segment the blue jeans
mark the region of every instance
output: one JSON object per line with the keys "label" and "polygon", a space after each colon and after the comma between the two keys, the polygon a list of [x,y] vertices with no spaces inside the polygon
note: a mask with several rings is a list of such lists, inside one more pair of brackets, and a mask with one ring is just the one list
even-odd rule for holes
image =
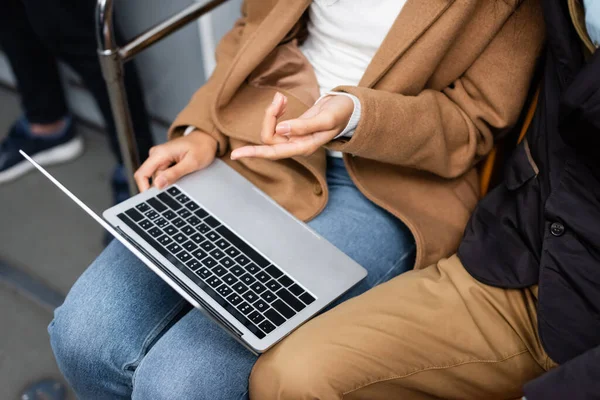
{"label": "blue jeans", "polygon": [[[83,274],[72,288],[64,304],[56,310],[54,319],[49,327],[50,339],[59,367],[80,399],[238,399],[247,397],[248,378],[256,358],[222,329],[189,304],[118,242],[114,241]],[[329,159],[327,175],[331,198],[324,211],[308,225],[367,269],[369,276],[341,298],[338,303],[359,294],[411,268],[414,260],[414,239],[403,223],[365,198],[352,182],[341,159]]]}

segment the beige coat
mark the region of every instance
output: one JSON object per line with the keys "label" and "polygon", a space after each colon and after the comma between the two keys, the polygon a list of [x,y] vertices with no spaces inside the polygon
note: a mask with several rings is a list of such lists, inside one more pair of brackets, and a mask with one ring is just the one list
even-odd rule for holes
{"label": "beige coat", "polygon": [[[408,0],[367,69],[358,87],[340,87],[335,90],[356,94],[362,105],[362,117],[353,137],[332,142],[330,148],[345,152],[344,160],[354,183],[367,197],[405,222],[414,235],[417,245],[416,267],[427,265],[455,251],[469,217],[478,200],[477,163],[492,149],[494,140],[516,122],[528,90],[532,74],[543,43],[544,27],[539,0]],[[312,105],[318,96],[318,87],[312,67],[296,46],[305,37],[308,0],[246,0],[242,9],[243,16],[223,39],[217,48],[217,67],[211,78],[195,95],[173,124],[169,137],[179,136],[190,124],[212,135],[219,143],[219,153],[229,164],[300,219],[309,220],[319,214],[327,204],[328,194],[325,176],[325,150],[311,156],[277,161],[250,159],[233,162],[229,160],[230,150],[249,143],[260,143],[260,129],[264,111],[277,90],[290,97],[284,119],[296,117]]]}

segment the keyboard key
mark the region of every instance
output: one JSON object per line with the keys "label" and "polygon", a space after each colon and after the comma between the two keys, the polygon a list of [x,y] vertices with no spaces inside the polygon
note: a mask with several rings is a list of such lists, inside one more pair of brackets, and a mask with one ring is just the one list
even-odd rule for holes
{"label": "keyboard key", "polygon": [[184,194],[182,194],[176,197],[176,198],[179,202],[183,204],[187,203],[190,199]]}
{"label": "keyboard key", "polygon": [[160,218],[153,222],[157,225],[162,228],[169,224],[169,223],[166,219],[162,218]]}
{"label": "keyboard key", "polygon": [[221,238],[222,239],[218,240],[215,244],[222,250],[225,250],[228,246],[229,248],[229,243],[225,240]]}
{"label": "keyboard key", "polygon": [[180,260],[185,263],[190,260],[191,260],[191,255],[188,253],[184,251],[182,251],[176,255],[179,259]]}
{"label": "keyboard key", "polygon": [[193,241],[189,240],[187,242],[183,244],[183,248],[190,252],[192,252],[196,250],[197,248],[197,246]]}
{"label": "keyboard key", "polygon": [[158,198],[170,208],[175,211],[177,211],[182,208],[182,205],[180,204],[176,201],[170,196],[166,193],[164,192],[157,195]]}
{"label": "keyboard key", "polygon": [[186,225],[186,224],[184,220],[178,217],[170,222],[178,228],[180,228]]}
{"label": "keyboard key", "polygon": [[255,276],[260,282],[265,283],[271,279],[270,275],[263,271],[258,272]]}
{"label": "keyboard key", "polygon": [[258,295],[257,295],[251,291],[246,291],[248,292],[244,293],[242,297],[247,301],[252,304],[253,303],[259,299]]}
{"label": "keyboard key", "polygon": [[206,251],[210,251],[214,249],[216,247],[211,242],[207,241],[204,241],[200,246]]}
{"label": "keyboard key", "polygon": [[173,238],[177,243],[182,244],[186,242],[187,241],[187,237],[180,232],[173,236]]}
{"label": "keyboard key", "polygon": [[209,278],[206,281],[211,287],[216,288],[220,286],[223,283],[218,277],[214,276]]}
{"label": "keyboard key", "polygon": [[276,327],[267,320],[266,320],[259,324],[258,327],[267,334],[271,333]]}
{"label": "keyboard key", "polygon": [[199,225],[201,222],[201,220],[194,216],[187,218],[187,221],[190,225],[195,226]]}
{"label": "keyboard key", "polygon": [[216,291],[224,297],[226,297],[233,293],[232,289],[225,285],[221,285]]}
{"label": "keyboard key", "polygon": [[211,256],[217,260],[219,260],[225,256],[225,254],[221,251],[218,249],[216,249],[210,252]]}
{"label": "keyboard key", "polygon": [[226,257],[221,260],[220,259],[221,264],[227,268],[230,268],[236,265],[229,257]]}
{"label": "keyboard key", "polygon": [[316,300],[315,299],[311,294],[305,293],[299,296],[299,297],[305,304],[309,305]]}
{"label": "keyboard key", "polygon": [[204,267],[203,267],[196,271],[196,274],[205,279],[209,278],[212,274],[208,268]]}
{"label": "keyboard key", "polygon": [[157,213],[157,212],[153,210],[149,210],[149,211],[145,213],[146,217],[150,219],[151,220],[153,220],[159,217],[161,215]]}
{"label": "keyboard key", "polygon": [[192,271],[196,271],[201,265],[200,262],[194,259],[192,259],[186,264]]}
{"label": "keyboard key", "polygon": [[177,234],[178,232],[178,230],[174,227],[172,225],[168,225],[163,228],[164,231],[171,236],[173,236]]}
{"label": "keyboard key", "polygon": [[235,259],[237,263],[243,266],[247,265],[250,261],[247,257],[242,254]]}
{"label": "keyboard key", "polygon": [[168,189],[167,192],[173,196],[177,196],[177,195],[181,194],[180,190],[176,187],[173,186]]}
{"label": "keyboard key", "polygon": [[261,312],[265,312],[269,307],[267,303],[260,299],[259,300],[253,303],[252,303],[255,308],[256,309]]}
{"label": "keyboard key", "polygon": [[279,290],[276,294],[295,310],[298,312],[302,310],[306,307],[305,304],[300,301],[295,297],[288,291],[284,289]]}
{"label": "keyboard key", "polygon": [[192,254],[196,259],[201,260],[207,256],[207,253],[202,250],[203,249],[199,249],[193,252],[192,253]]}
{"label": "keyboard key", "polygon": [[250,286],[250,288],[259,294],[265,291],[267,289],[261,283],[257,282],[256,282]]}
{"label": "keyboard key", "polygon": [[272,280],[268,282],[267,281],[266,285],[271,291],[276,292],[281,288],[282,288],[281,284],[279,284],[276,280]]}
{"label": "keyboard key", "polygon": [[285,322],[285,318],[284,318],[272,308],[268,309],[264,314],[271,322],[277,326],[279,326]]}
{"label": "keyboard key", "polygon": [[205,235],[206,237],[207,238],[213,242],[214,242],[221,238],[216,232],[212,231]]}
{"label": "keyboard key", "polygon": [[181,246],[180,246],[176,243],[171,243],[171,244],[167,246],[167,248],[172,254],[176,254],[180,251],[182,250]]}
{"label": "keyboard key", "polygon": [[137,223],[145,230],[147,230],[153,227],[154,225],[148,219],[144,219],[141,221]]}
{"label": "keyboard key", "polygon": [[159,237],[163,233],[159,228],[155,227],[151,229],[148,232],[151,236],[155,238]]}
{"label": "keyboard key", "polygon": [[163,216],[169,220],[172,220],[177,217],[177,214],[171,210],[169,210],[165,212],[164,211]]}
{"label": "keyboard key", "polygon": [[180,229],[182,232],[188,236],[192,236],[192,235],[196,234],[196,232],[193,228],[188,225],[186,225]]}
{"label": "keyboard key", "polygon": [[284,287],[288,287],[294,283],[292,279],[285,275],[278,279],[279,283],[281,283]]}
{"label": "keyboard key", "polygon": [[289,306],[285,304],[282,300],[279,299],[272,303],[272,306],[282,315],[288,319],[295,315],[296,313]]}
{"label": "keyboard key", "polygon": [[141,203],[136,206],[137,210],[143,213],[144,213],[150,209],[149,205],[145,203]]}
{"label": "keyboard key", "polygon": [[223,281],[229,285],[231,286],[235,285],[238,281],[236,277],[233,274],[229,273],[223,277]]}
{"label": "keyboard key", "polygon": [[182,218],[186,219],[187,218],[191,215],[191,212],[187,209],[184,208],[178,212],[178,215]]}
{"label": "keyboard key", "polygon": [[247,302],[244,302],[237,306],[237,308],[238,310],[245,315],[247,315],[254,311],[253,307],[248,304]]}
{"label": "keyboard key", "polygon": [[277,279],[283,275],[283,272],[281,271],[276,267],[272,265],[266,268],[266,272],[274,278]]}
{"label": "keyboard key", "polygon": [[221,226],[215,229],[227,240],[234,246],[238,248],[238,249],[262,268],[266,267],[270,264],[266,259],[250,246],[227,228],[223,226]]}
{"label": "keyboard key", "polygon": [[296,296],[300,296],[304,291],[304,289],[297,284],[296,283],[294,284],[287,289]]}
{"label": "keyboard key", "polygon": [[189,210],[194,211],[198,210],[199,208],[199,207],[195,202],[191,201],[190,202],[186,204],[186,206]]}
{"label": "keyboard key", "polygon": [[238,277],[244,274],[245,272],[245,270],[237,264],[230,268],[230,272],[231,272],[236,276]]}
{"label": "keyboard key", "polygon": [[216,265],[213,269],[212,267],[212,272],[216,274],[217,276],[222,277],[227,274],[228,271],[226,269],[219,265]]}
{"label": "keyboard key", "polygon": [[126,215],[133,220],[133,221],[138,222],[144,218],[144,217],[139,211],[134,208],[131,208],[125,212]]}
{"label": "keyboard key", "polygon": [[170,236],[166,235],[164,235],[158,239],[159,243],[163,245],[164,246],[166,246],[173,242],[173,240]]}
{"label": "keyboard key", "polygon": [[255,324],[259,324],[262,320],[263,322],[264,318],[261,314],[256,311],[255,311],[248,315],[248,318]]}
{"label": "keyboard key", "polygon": [[210,231],[211,228],[207,225],[203,223],[195,227],[200,233],[204,234]]}
{"label": "keyboard key", "polygon": [[254,275],[261,271],[259,267],[254,263],[251,263],[245,266],[246,271],[247,271]]}
{"label": "keyboard key", "polygon": [[237,257],[240,253],[236,248],[232,247],[230,247],[230,248],[226,250],[226,254],[233,258]]}
{"label": "keyboard key", "polygon": [[250,274],[246,273],[245,275],[240,278],[245,284],[249,286],[255,282],[256,282],[255,278],[253,278]]}
{"label": "keyboard key", "polygon": [[267,290],[261,294],[262,299],[269,303],[273,302],[276,298],[276,297],[271,291]]}
{"label": "keyboard key", "polygon": [[201,208],[194,213],[197,217],[198,217],[202,219],[206,218],[209,215],[207,211]]}
{"label": "keyboard key", "polygon": [[201,243],[205,240],[204,236],[198,233],[196,233],[190,237],[196,244],[200,244]]}
{"label": "keyboard key", "polygon": [[231,287],[238,293],[241,294],[245,293],[248,289],[243,283],[239,282],[235,284]]}
{"label": "keyboard key", "polygon": [[219,226],[220,224],[220,222],[213,217],[211,216],[210,216],[206,218],[205,217],[204,222],[213,228],[215,228]]}
{"label": "keyboard key", "polygon": [[167,209],[167,208],[163,203],[159,201],[155,198],[151,198],[146,201],[157,211],[161,213]]}
{"label": "keyboard key", "polygon": [[242,303],[242,298],[237,294],[234,293],[227,298],[228,301],[235,306],[237,306],[241,301]]}
{"label": "keyboard key", "polygon": [[210,257],[207,257],[203,259],[202,258],[201,263],[205,266],[211,268],[216,267],[214,266],[218,265],[216,261]]}

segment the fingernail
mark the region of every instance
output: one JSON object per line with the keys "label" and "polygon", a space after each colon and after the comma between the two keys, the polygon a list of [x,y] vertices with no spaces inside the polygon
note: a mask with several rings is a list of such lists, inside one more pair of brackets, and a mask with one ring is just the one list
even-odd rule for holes
{"label": "fingernail", "polygon": [[160,176],[156,178],[155,184],[158,189],[162,189],[163,188],[167,185],[167,180],[162,176]]}
{"label": "fingernail", "polygon": [[277,92],[274,97],[272,104],[277,104],[279,101],[281,94],[278,92]]}
{"label": "fingernail", "polygon": [[276,133],[280,135],[285,135],[290,133],[291,131],[291,125],[287,122],[282,122],[276,126]]}

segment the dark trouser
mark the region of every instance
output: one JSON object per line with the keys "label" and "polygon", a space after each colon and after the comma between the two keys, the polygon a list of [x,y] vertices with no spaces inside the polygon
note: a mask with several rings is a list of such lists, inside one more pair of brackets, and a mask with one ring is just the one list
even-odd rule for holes
{"label": "dark trouser", "polygon": [[[78,73],[94,97],[106,122],[110,138],[111,147],[117,158],[121,162],[119,148],[108,96],[98,60],[96,47],[94,16],[95,0],[3,0],[0,12],[0,45],[8,58],[17,81],[25,114],[28,120],[33,123],[47,123],[57,121],[67,114],[67,107],[56,64],[56,58],[66,63]],[[152,145],[152,138],[138,74],[133,64],[129,63],[125,69],[127,95],[129,100],[141,160],[147,158],[149,149]]]}

